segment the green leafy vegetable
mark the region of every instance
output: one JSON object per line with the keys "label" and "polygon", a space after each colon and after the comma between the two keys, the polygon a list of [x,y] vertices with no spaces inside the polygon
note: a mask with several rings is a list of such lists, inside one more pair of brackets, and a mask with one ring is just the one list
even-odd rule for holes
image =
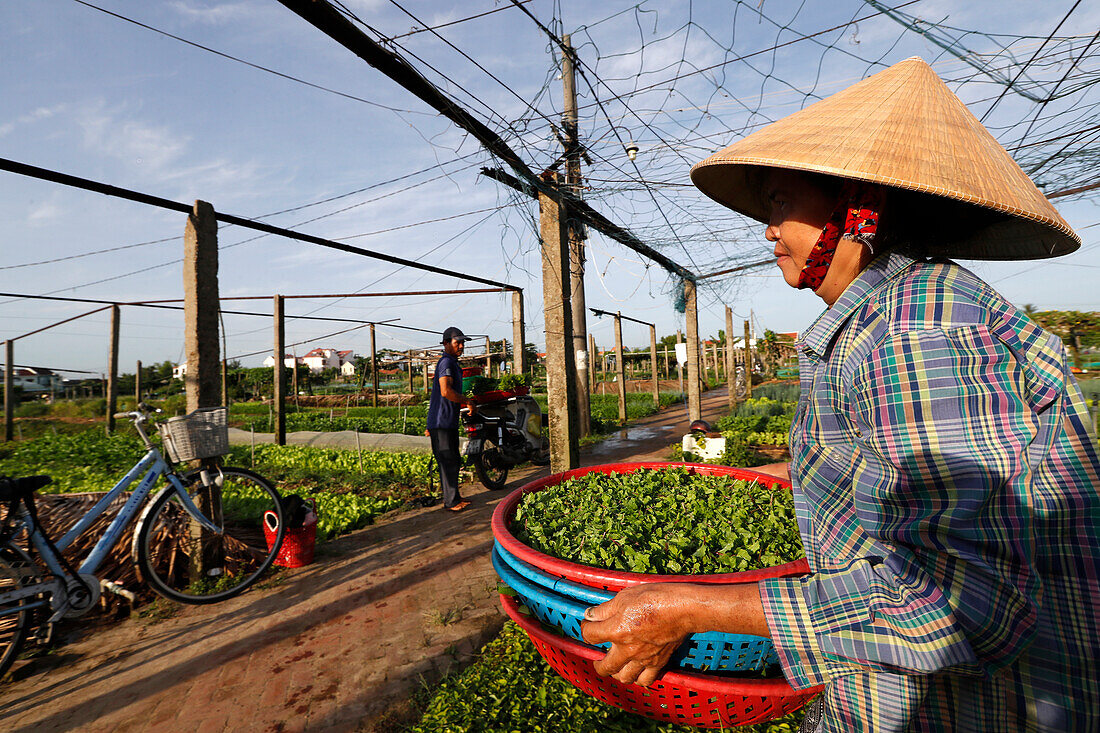
{"label": "green leafy vegetable", "polygon": [[591,473],[522,497],[511,528],[521,542],[555,557],[597,567],[643,573],[672,574],[701,574],[735,572],[790,562],[804,555],[789,490],[723,476],[707,476],[679,468],[616,474]]}

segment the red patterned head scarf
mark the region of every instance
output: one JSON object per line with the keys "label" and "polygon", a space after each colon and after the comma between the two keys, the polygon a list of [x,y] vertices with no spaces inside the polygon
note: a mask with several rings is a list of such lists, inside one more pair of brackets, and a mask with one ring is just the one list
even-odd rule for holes
{"label": "red patterned head scarf", "polygon": [[837,203],[817,242],[813,248],[799,277],[798,288],[809,288],[816,292],[823,282],[834,257],[840,238],[848,237],[872,249],[883,199],[883,189],[877,185],[855,180],[846,180],[843,184]]}

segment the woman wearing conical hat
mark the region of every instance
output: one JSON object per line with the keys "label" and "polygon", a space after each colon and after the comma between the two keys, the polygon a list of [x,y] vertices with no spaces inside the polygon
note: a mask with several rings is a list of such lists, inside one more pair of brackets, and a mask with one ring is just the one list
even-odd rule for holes
{"label": "woman wearing conical hat", "polygon": [[1059,339],[1044,332],[972,273],[946,258],[1030,259],[1073,252],[1080,240],[1005,151],[921,59],[909,59],[731,145],[694,167],[691,179],[708,197],[762,222],[788,286],[812,289],[829,307],[798,339],[802,393],[790,438],[791,462],[768,469],[791,476],[811,575],[732,586],[652,584],[629,589],[587,613],[585,639],[613,644],[596,669],[626,683],[651,684],[687,632],[722,631],[772,637],[786,678],[794,688],[825,687],[807,715],[804,731],[1100,731],[1100,461],[1087,429],[1088,413]]}

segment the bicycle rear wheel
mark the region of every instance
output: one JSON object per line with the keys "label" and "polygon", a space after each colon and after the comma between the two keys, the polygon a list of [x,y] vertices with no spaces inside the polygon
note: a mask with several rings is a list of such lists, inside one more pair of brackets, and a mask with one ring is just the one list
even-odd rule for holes
{"label": "bicycle rear wheel", "polygon": [[[143,516],[134,538],[135,558],[142,576],[156,592],[172,600],[195,604],[213,603],[238,595],[258,580],[271,565],[281,546],[285,526],[280,496],[266,479],[244,468],[222,468],[223,480],[220,490],[220,512],[215,508],[218,503],[202,485],[201,472],[195,471],[184,476],[184,485],[196,505],[220,530],[219,534],[203,530],[187,511],[177,492],[169,488],[158,495]],[[265,515],[269,515],[275,527],[270,543],[265,535]]]}
{"label": "bicycle rear wheel", "polygon": [[[32,624],[33,610],[24,607],[34,599],[23,599],[9,604],[0,605],[0,679],[4,676],[16,658]],[[0,550],[0,593],[20,588],[37,581],[37,570],[24,554],[10,546],[2,546]]]}

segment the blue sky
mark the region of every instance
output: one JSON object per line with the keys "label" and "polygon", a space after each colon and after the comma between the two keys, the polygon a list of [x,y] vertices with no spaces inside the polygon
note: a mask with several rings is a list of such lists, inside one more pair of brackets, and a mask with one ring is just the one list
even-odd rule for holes
{"label": "blue sky", "polygon": [[[315,203],[265,222],[525,287],[529,342],[543,343],[540,272],[533,205],[476,173],[496,161],[406,91],[272,0],[141,2],[97,0],[97,6],[215,50],[357,98],[312,88],[182,43],[71,0],[12,0],[0,6],[0,156],[180,201],[207,200],[219,211],[253,218]],[[586,2],[534,0],[524,6],[544,24],[572,35],[586,72],[578,83],[581,135],[593,160],[583,165],[592,206],[698,273],[768,257],[761,227],[723,210],[687,184],[690,165],[747,132],[911,55],[924,56],[980,117],[1003,89],[990,75],[1016,73],[1073,3],[919,0],[902,11],[942,25],[991,72],[986,75],[863,2]],[[508,2],[477,0],[463,3],[360,0],[345,5],[375,33],[390,39],[413,65],[506,139],[536,171],[550,164],[562,151],[552,130],[563,108],[556,52],[532,20]],[[183,215],[0,172],[0,215],[5,236],[0,291],[110,300],[180,298]],[[221,295],[315,294],[462,288],[471,284],[223,225],[219,232]],[[1046,263],[967,263],[1019,306],[1100,310],[1093,282],[1100,263],[1100,200],[1094,193],[1055,202],[1085,243],[1078,253]],[[293,302],[287,313],[375,320],[440,331],[448,325],[511,339],[511,298],[494,293],[457,296]],[[666,274],[615,242],[593,234],[586,283],[588,305],[657,323],[660,336],[682,327]],[[771,266],[712,283],[701,295],[700,330],[710,336],[724,326],[723,304],[763,328],[791,332],[806,327],[823,307],[812,294],[790,290]],[[1005,146],[1038,142],[1095,125],[1097,94],[1087,87],[1044,106],[1009,91],[985,120]],[[106,369],[108,320],[101,313],[17,342],[15,363],[100,372]],[[182,357],[182,317],[164,312],[126,307],[122,317],[122,367]],[[1021,90],[1051,91],[1100,23],[1100,8],[1086,3],[1074,13],[1023,78]],[[91,309],[87,306],[0,298],[0,338],[13,337]],[[315,346],[369,350],[366,329],[322,339],[348,323],[289,322],[286,337],[301,354]],[[270,320],[226,316],[229,357],[271,349]],[[379,328],[379,346],[405,349],[434,343],[429,333]],[[1072,160],[1042,170],[1052,188],[1077,181],[1083,164]],[[1099,74],[1094,50],[1074,68],[1061,92]],[[614,342],[610,321],[590,319],[588,327],[602,346]],[[648,344],[648,329],[626,325],[627,345]],[[1058,144],[1022,147],[1016,157],[1027,162]],[[622,141],[638,143],[637,169],[624,155]],[[490,14],[427,32],[407,33],[496,10]],[[270,310],[266,300],[239,309]],[[241,361],[258,366],[262,354]]]}

